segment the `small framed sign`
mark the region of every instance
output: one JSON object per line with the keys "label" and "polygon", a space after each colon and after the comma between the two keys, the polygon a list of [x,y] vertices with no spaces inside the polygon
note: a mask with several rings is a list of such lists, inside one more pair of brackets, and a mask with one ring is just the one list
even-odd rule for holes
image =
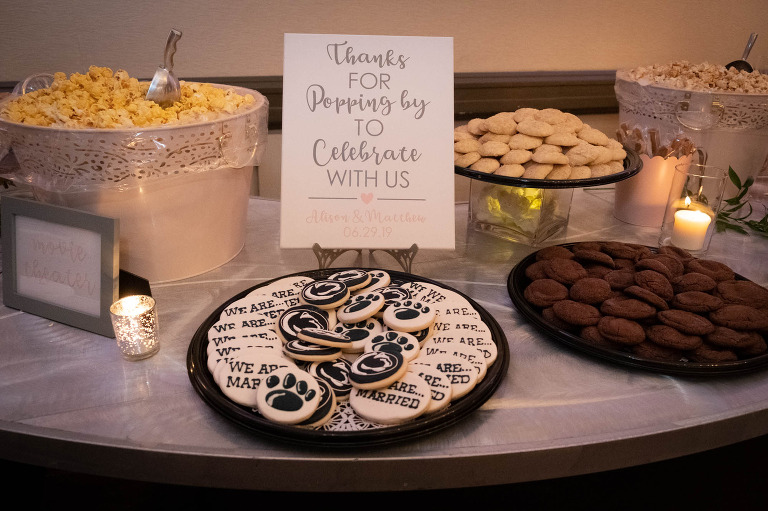
{"label": "small framed sign", "polygon": [[73,209],[45,204],[35,201],[4,196],[1,209],[2,233],[3,304],[10,307],[109,337],[115,337],[108,309],[119,296],[119,221]]}

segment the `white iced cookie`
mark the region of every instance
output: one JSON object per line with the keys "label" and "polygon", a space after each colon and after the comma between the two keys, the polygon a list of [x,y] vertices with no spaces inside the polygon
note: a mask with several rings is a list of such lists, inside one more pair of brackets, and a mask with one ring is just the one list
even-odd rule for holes
{"label": "white iced cookie", "polygon": [[350,374],[351,362],[344,358],[338,358],[331,361],[320,361],[311,363],[308,368],[308,372],[318,379],[327,382],[333,390],[335,396],[338,401],[348,400],[352,387],[349,376]]}
{"label": "white iced cookie", "polygon": [[345,283],[350,291],[356,290],[366,286],[371,281],[371,275],[366,270],[360,269],[348,269],[333,274],[328,277],[329,280],[337,280]]}
{"label": "white iced cookie", "polygon": [[434,322],[436,315],[436,309],[428,303],[412,300],[395,301],[385,310],[382,319],[385,325],[391,329],[406,332],[412,332],[424,329],[428,327]]}
{"label": "white iced cookie", "polygon": [[301,303],[312,305],[322,309],[333,309],[344,303],[350,297],[350,290],[346,283],[340,280],[328,279],[323,280],[314,281],[303,288],[300,294]]}
{"label": "white iced cookie", "polygon": [[339,323],[333,328],[337,332],[342,332],[350,339],[350,343],[341,350],[345,353],[359,353],[363,351],[365,344],[369,338],[383,331],[383,325],[375,318],[370,318],[360,322],[351,324],[347,323]]}
{"label": "white iced cookie", "polygon": [[305,328],[297,332],[297,339],[310,343],[342,349],[351,345],[352,340],[345,332],[341,331],[310,327],[311,328]]}
{"label": "white iced cookie", "polygon": [[492,334],[487,330],[477,330],[467,329],[465,330],[453,329],[435,332],[430,339],[431,345],[439,344],[454,343],[465,344],[479,350],[485,358],[486,366],[490,367],[495,361],[498,355],[498,349],[496,344],[493,340]]}
{"label": "white iced cookie", "polygon": [[225,307],[220,314],[220,319],[224,320],[228,318],[233,319],[239,316],[259,314],[273,323],[281,313],[292,305],[295,305],[296,297],[293,302],[290,299],[278,298],[268,294],[263,294],[251,293],[245,297],[235,301]]}
{"label": "white iced cookie", "polygon": [[312,305],[302,304],[290,308],[283,313],[278,319],[275,330],[279,337],[284,343],[298,339],[298,332],[305,328],[311,328],[332,329],[336,323],[336,318],[335,311],[323,309]]}
{"label": "white iced cookie", "polygon": [[378,290],[384,297],[385,301],[384,307],[376,314],[377,318],[383,316],[383,313],[393,302],[405,300],[412,298],[411,292],[407,289],[399,285],[390,284],[390,285]]}
{"label": "white iced cookie", "polygon": [[341,348],[317,344],[299,339],[289,341],[283,345],[283,350],[284,355],[292,359],[308,362],[333,360],[341,356],[342,353]]}
{"label": "white iced cookie", "polygon": [[417,338],[410,334],[404,332],[392,331],[386,331],[370,338],[366,344],[364,352],[375,351],[386,351],[399,353],[407,363],[419,355],[420,349],[420,344]]}
{"label": "white iced cookie", "polygon": [[240,356],[217,365],[214,372],[214,379],[224,395],[233,401],[244,406],[257,407],[257,388],[267,376],[276,370],[282,368],[296,368],[293,362],[283,357],[262,352],[243,352]]}
{"label": "white iced cookie", "polygon": [[448,376],[436,368],[425,364],[417,364],[413,365],[409,365],[408,372],[413,372],[423,379],[429,386],[431,399],[428,407],[425,413],[433,413],[441,410],[445,408],[450,404],[452,397],[452,388]]}
{"label": "white iced cookie", "polygon": [[431,339],[426,342],[422,348],[422,353],[427,357],[434,355],[444,355],[453,356],[464,360],[470,363],[474,367],[477,372],[477,382],[482,381],[486,375],[488,366],[486,362],[484,354],[477,348],[466,344],[449,342],[447,343],[439,343],[435,341],[435,335]]}
{"label": "white iced cookie", "polygon": [[400,378],[384,388],[376,389],[354,389],[350,397],[350,404],[357,414],[369,421],[381,424],[398,424],[415,418],[423,414],[428,408],[431,398],[431,389],[424,379],[417,374],[410,372],[405,372]]}
{"label": "white iced cookie", "polygon": [[272,337],[260,338],[239,337],[214,347],[208,350],[207,365],[208,369],[212,373],[219,362],[233,359],[241,355],[242,351],[249,351],[260,350],[270,352],[274,355],[281,356],[283,345],[275,333]]}
{"label": "white iced cookie", "polygon": [[280,278],[266,285],[252,291],[252,294],[265,294],[270,295],[276,298],[285,300],[286,305],[290,306],[297,305],[300,291],[308,284],[315,279],[305,276],[289,276]]}
{"label": "white iced cookie", "polygon": [[372,277],[367,285],[359,289],[355,289],[353,294],[360,294],[369,291],[373,291],[388,286],[391,281],[391,277],[388,272],[381,270],[367,270],[368,274]]}
{"label": "white iced cookie", "polygon": [[398,353],[383,351],[365,352],[356,358],[350,368],[350,381],[353,387],[363,389],[375,389],[384,388],[388,386],[403,375],[407,369],[407,365],[403,357]]}
{"label": "white iced cookie", "polygon": [[333,415],[337,407],[337,400],[331,386],[324,380],[316,379],[320,390],[320,399],[314,413],[308,418],[298,424],[298,426],[313,428],[317,428],[323,425],[329,421]]}
{"label": "white iced cookie", "polygon": [[385,302],[384,295],[376,291],[373,291],[365,293],[351,296],[336,312],[337,321],[344,323],[356,323],[372,317],[384,307]]}
{"label": "white iced cookie", "polygon": [[410,370],[417,370],[418,365],[425,365],[436,368],[446,376],[451,385],[452,391],[452,400],[455,400],[469,393],[476,385],[478,381],[478,373],[474,366],[469,362],[456,356],[439,353],[427,356],[423,354],[409,363]]}
{"label": "white iced cookie", "polygon": [[274,370],[263,381],[257,391],[257,409],[261,415],[270,420],[285,424],[296,424],[306,420],[317,410],[321,396],[321,389],[316,379],[305,371],[295,368],[286,367]]}

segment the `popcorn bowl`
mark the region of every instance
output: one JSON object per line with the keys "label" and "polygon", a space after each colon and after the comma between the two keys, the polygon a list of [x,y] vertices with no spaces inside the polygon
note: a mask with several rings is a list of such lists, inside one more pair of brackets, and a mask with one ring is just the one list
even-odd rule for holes
{"label": "popcorn bowl", "polygon": [[213,119],[193,123],[124,129],[71,129],[25,125],[0,119],[0,136],[18,161],[16,172],[2,177],[31,186],[35,198],[43,202],[75,208],[119,220],[120,242],[120,268],[155,282],[173,281],[204,273],[225,263],[237,255],[244,245],[248,203],[253,168],[258,165],[266,147],[268,102],[264,96],[254,90],[212,84],[242,94],[251,94],[257,101],[233,114],[219,114]]}

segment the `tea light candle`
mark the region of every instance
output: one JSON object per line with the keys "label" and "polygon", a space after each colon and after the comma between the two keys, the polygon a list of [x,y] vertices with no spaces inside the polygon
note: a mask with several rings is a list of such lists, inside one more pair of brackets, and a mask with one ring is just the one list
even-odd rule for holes
{"label": "tea light candle", "polygon": [[682,209],[674,213],[674,219],[673,230],[671,236],[671,243],[676,246],[688,250],[699,250],[703,248],[706,238],[707,232],[711,219],[709,215],[702,211],[691,209]]}
{"label": "tea light candle", "polygon": [[157,315],[155,305],[155,301],[152,297],[144,295],[135,295],[122,298],[110,306],[111,319],[119,349],[123,357],[129,360],[139,360],[147,358],[155,354],[159,349],[159,344],[157,336]]}

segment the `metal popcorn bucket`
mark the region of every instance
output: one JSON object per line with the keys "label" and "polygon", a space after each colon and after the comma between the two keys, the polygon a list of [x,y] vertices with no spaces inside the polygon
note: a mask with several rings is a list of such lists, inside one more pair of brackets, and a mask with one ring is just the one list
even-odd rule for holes
{"label": "metal popcorn bucket", "polygon": [[120,241],[120,268],[141,276],[152,282],[172,281],[200,274],[222,265],[237,255],[244,245],[248,202],[253,168],[258,165],[266,147],[268,102],[264,96],[253,90],[215,85],[242,94],[252,94],[257,102],[233,114],[223,114],[211,121],[179,125],[124,129],[69,129],[23,125],[0,119],[0,136],[11,149],[19,165],[17,172],[3,177],[31,186],[36,199],[47,203],[65,206],[119,219]]}

